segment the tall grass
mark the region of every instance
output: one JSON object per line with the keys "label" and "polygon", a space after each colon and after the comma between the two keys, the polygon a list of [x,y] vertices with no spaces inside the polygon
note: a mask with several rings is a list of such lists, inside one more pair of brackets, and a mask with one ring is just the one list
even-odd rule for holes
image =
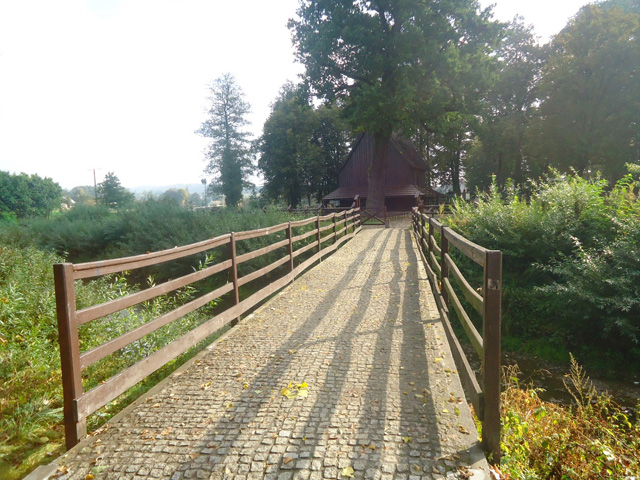
{"label": "tall grass", "polygon": [[539,390],[532,387],[522,389],[518,381],[517,368],[511,367],[504,373],[507,383],[503,396],[502,420],[503,424],[501,448],[503,455],[497,478],[504,479],[562,479],[573,480],[611,478],[620,479],[636,478],[640,473],[640,416],[633,419],[605,394],[598,393],[579,364],[571,357],[571,368],[566,378],[565,386],[576,402],[570,407],[542,401],[539,397]]}
{"label": "tall grass", "polygon": [[[133,255],[190,243],[230,232],[257,229],[291,220],[289,213],[273,210],[202,212],[188,211],[169,202],[149,201],[137,205],[129,211],[116,213],[100,207],[81,207],[51,219],[21,224],[4,221],[0,223],[0,479],[16,479],[63,450],[61,371],[60,366],[52,265],[64,261],[78,262]],[[149,284],[191,272],[228,254],[223,248],[165,267],[132,275],[110,276],[88,282],[76,282],[78,309],[126,295]],[[211,285],[196,285],[153,300],[141,306],[83,325],[80,332],[81,350],[87,350],[185,303]],[[212,304],[139,340],[88,368],[84,388],[88,390],[103,380],[160,348],[211,317],[216,304]],[[213,338],[209,338],[89,418],[89,427],[93,429],[170,372]],[[258,248],[263,240],[239,242],[238,250]],[[261,265],[247,265],[254,270]]]}

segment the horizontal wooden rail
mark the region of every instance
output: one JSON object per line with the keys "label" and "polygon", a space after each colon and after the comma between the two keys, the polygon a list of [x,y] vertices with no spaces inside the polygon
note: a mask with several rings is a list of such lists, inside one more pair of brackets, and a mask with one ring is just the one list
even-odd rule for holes
{"label": "horizontal wooden rail", "polygon": [[77,264],[73,264],[74,278],[79,279],[94,277],[131,270],[167,262],[173,260],[186,257],[212,249],[230,242],[231,234],[227,234],[208,240],[181,247],[135,256]]}
{"label": "horizontal wooden rail", "polygon": [[[464,387],[482,424],[482,441],[484,449],[491,454],[490,461],[500,463],[500,387],[502,256],[501,252],[487,249],[472,242],[445,226],[434,217],[414,208],[412,216],[413,231],[438,305],[442,322]],[[450,322],[450,305],[454,311],[469,340],[482,360],[481,379],[480,384],[470,365]],[[475,290],[449,253],[452,248],[483,267],[483,285]],[[482,316],[482,335],[476,328],[456,292],[452,279],[470,305]]]}
{"label": "horizontal wooden rail", "polygon": [[[54,274],[62,370],[66,445],[70,448],[86,435],[86,418],[146,377],[226,325],[230,324],[290,282],[298,275],[357,234],[361,229],[359,208],[350,208],[336,213],[293,221],[257,230],[231,233],[189,245],[131,257],[78,264],[54,264]],[[199,271],[179,277],[130,295],[76,311],[75,282],[80,279],[102,276],[154,265],[202,253],[220,247],[227,248],[229,257]],[[209,304],[219,298],[230,295],[232,300],[227,307],[185,334],[89,391],[83,389],[83,370],[157,330]],[[80,325],[116,314],[172,292],[216,275],[226,274],[229,281],[183,304],[86,352],[80,352]],[[252,272],[240,275],[237,267],[286,248],[285,255]],[[268,284],[241,301],[239,289],[250,282],[270,278]],[[237,253],[238,244],[252,239],[262,239],[269,244],[247,252],[248,244],[241,243],[242,253]],[[282,235],[273,235],[285,231],[286,238],[282,240]],[[128,312],[120,315],[125,323]]]}

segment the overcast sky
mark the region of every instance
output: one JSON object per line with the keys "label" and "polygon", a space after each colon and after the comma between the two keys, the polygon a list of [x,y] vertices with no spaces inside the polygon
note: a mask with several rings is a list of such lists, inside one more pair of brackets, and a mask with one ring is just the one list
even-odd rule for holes
{"label": "overcast sky", "polygon": [[[112,170],[126,187],[199,183],[203,175],[206,140],[193,133],[206,117],[208,83],[226,72],[233,73],[252,107],[252,131],[258,135],[269,112],[269,106],[286,80],[294,80],[303,69],[295,63],[286,21],[295,14],[298,0],[0,0],[0,170],[16,173],[24,172],[52,178],[64,188],[92,184],[94,168],[99,182]],[[587,0],[480,0],[483,7],[495,2],[494,17],[506,21],[520,13],[544,40],[559,31]]]}

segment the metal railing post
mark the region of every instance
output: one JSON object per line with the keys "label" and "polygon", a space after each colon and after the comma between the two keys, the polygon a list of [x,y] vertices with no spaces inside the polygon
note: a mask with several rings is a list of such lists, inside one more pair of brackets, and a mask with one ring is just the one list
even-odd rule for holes
{"label": "metal railing post", "polygon": [[79,419],[76,401],[82,396],[83,390],[81,372],[79,342],[76,315],[76,303],[73,265],[69,263],[54,264],[54,277],[58,328],[60,349],[63,391],[63,406],[65,430],[65,441],[67,449],[73,448],[87,433],[85,418]]}

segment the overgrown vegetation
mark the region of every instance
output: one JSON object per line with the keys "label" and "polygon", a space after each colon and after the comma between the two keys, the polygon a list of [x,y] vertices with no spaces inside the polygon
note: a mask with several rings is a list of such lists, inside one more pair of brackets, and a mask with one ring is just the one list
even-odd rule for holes
{"label": "overgrown vegetation", "polygon": [[500,191],[495,185],[474,204],[458,202],[449,221],[450,225],[472,241],[491,249],[503,251],[503,330],[508,343],[559,360],[568,361],[568,352],[573,351],[580,362],[592,369],[608,369],[619,372],[619,365],[625,365],[627,373],[640,372],[640,236],[640,203],[637,196],[637,186],[628,175],[611,190],[607,190],[606,182],[598,179],[586,180],[576,175],[566,176],[554,175],[529,187],[532,194],[526,199],[512,186]]}
{"label": "overgrown vegetation", "polygon": [[510,367],[505,373],[507,386],[503,394],[503,426],[501,448],[503,454],[499,479],[566,479],[635,478],[640,474],[640,461],[637,454],[640,449],[640,419],[637,415],[634,420],[605,394],[598,393],[578,363],[571,356],[571,369],[564,384],[576,403],[571,408],[543,401],[538,396],[539,390],[532,387],[525,389],[520,388],[516,367]]}
{"label": "overgrown vegetation", "polygon": [[[114,212],[100,206],[81,206],[51,219],[19,223],[2,221],[0,228],[0,478],[19,478],[39,464],[62,452],[63,446],[61,377],[52,264],[64,261],[86,261],[132,255],[194,242],[233,231],[251,230],[289,220],[290,214],[274,210],[195,212],[178,207],[175,202],[151,201],[137,203],[130,211]],[[82,326],[80,332],[81,350],[87,350],[185,303],[210,286],[197,284],[146,303],[142,308],[132,308]],[[211,316],[217,302],[213,303],[139,340],[88,368],[84,386],[86,390],[165,345]],[[80,309],[126,295],[153,283],[201,268],[227,253],[215,251],[155,271],[158,277],[126,275],[112,276],[89,282],[76,282],[77,303]],[[95,428],[147,390],[214,338],[210,338],[145,380],[89,418],[89,428]],[[239,252],[261,246],[261,238],[237,243]],[[251,269],[260,268],[255,262],[244,267]]]}

